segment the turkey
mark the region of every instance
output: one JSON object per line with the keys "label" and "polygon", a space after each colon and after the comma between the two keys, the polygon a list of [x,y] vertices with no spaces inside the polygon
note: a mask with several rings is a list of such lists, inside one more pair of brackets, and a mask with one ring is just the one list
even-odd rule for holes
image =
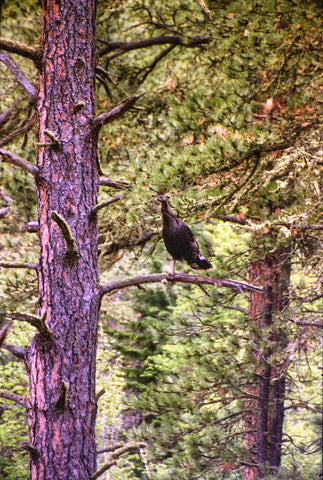
{"label": "turkey", "polygon": [[173,273],[175,273],[175,264],[176,260],[182,261],[182,273],[184,260],[188,263],[191,268],[206,270],[212,268],[212,264],[203,257],[200,252],[198,243],[189,227],[174,214],[169,208],[167,200],[164,196],[161,196],[156,199],[162,203],[161,210],[163,218],[163,230],[162,230],[165,246],[167,250],[173,258]]}

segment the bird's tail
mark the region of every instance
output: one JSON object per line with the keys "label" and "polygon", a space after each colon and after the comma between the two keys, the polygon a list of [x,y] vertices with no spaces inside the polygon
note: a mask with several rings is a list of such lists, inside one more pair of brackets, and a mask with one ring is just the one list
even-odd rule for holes
{"label": "bird's tail", "polygon": [[193,269],[198,269],[207,270],[213,268],[212,264],[201,255],[198,255],[194,262],[190,264],[190,267]]}

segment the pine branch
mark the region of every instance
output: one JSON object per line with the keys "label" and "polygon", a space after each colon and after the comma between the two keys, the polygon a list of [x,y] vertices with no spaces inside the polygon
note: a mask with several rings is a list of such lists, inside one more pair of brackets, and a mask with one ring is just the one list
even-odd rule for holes
{"label": "pine branch", "polygon": [[77,253],[75,249],[75,240],[72,234],[68,225],[62,216],[60,216],[56,211],[52,211],[51,217],[57,224],[61,230],[67,246],[67,254],[72,257],[77,257]]}
{"label": "pine branch", "polygon": [[9,39],[10,38],[0,37],[0,49],[9,52],[17,54],[26,58],[32,59],[36,62],[40,61],[41,56],[39,50],[33,47],[31,47],[23,43]]}
{"label": "pine branch", "polygon": [[37,269],[38,267],[38,265],[33,263],[15,262],[0,262],[0,267],[5,268],[12,268],[33,269]]}
{"label": "pine branch", "polygon": [[124,113],[130,109],[137,101],[140,98],[145,94],[143,93],[129,97],[123,101],[107,112],[100,115],[93,120],[93,128],[99,130],[102,126],[107,124],[120,117]]}
{"label": "pine branch", "polygon": [[8,52],[4,51],[0,51],[0,61],[4,63],[8,68],[14,76],[17,82],[34,101],[37,97],[37,91],[35,87],[30,83],[20,68]]}
{"label": "pine branch", "polygon": [[8,151],[1,148],[0,149],[0,155],[5,162],[13,164],[32,174],[32,175],[37,176],[39,172],[38,168],[34,165],[25,160],[11,152]]}
{"label": "pine branch", "polygon": [[262,293],[262,288],[242,282],[217,278],[202,276],[181,274],[164,273],[160,274],[152,274],[140,275],[133,277],[128,277],[124,279],[109,282],[101,286],[101,295],[132,286],[135,286],[147,283],[170,282],[175,282],[199,285],[206,284],[216,286],[221,286],[237,290],[241,293],[244,291],[248,291]]}
{"label": "pine branch", "polygon": [[138,443],[131,443],[125,444],[122,446],[113,450],[110,460],[106,463],[98,470],[90,476],[90,480],[95,480],[104,473],[116,463],[118,457],[129,451],[136,450],[147,446],[146,443],[140,442],[136,442]]}
{"label": "pine branch", "polygon": [[92,208],[91,213],[90,215],[92,216],[96,215],[99,210],[105,207],[122,199],[122,197],[120,196],[115,196],[98,204],[94,207]]}
{"label": "pine branch", "polygon": [[16,312],[14,313],[5,313],[5,316],[15,321],[21,321],[29,323],[31,325],[37,329],[42,336],[47,339],[51,338],[51,333],[45,322],[46,318],[46,315],[39,317],[34,315],[26,314]]}
{"label": "pine branch", "polygon": [[28,399],[25,397],[21,395],[16,394],[3,389],[0,389],[0,398],[6,399],[14,402],[23,406],[24,408],[28,408]]}
{"label": "pine branch", "polygon": [[173,36],[171,35],[163,35],[141,40],[125,42],[112,42],[108,43],[105,47],[103,47],[98,51],[98,55],[102,56],[114,50],[122,50],[118,55],[122,54],[128,51],[138,49],[145,48],[157,45],[163,45],[168,44],[175,45],[179,45],[187,47],[194,47],[210,43],[211,39],[210,37],[198,37],[200,36],[184,38],[178,35]]}

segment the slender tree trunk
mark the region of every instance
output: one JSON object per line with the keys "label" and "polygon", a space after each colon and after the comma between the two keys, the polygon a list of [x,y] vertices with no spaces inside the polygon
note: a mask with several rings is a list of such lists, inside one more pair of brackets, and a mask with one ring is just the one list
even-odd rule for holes
{"label": "slender tree trunk", "polygon": [[39,315],[44,318],[50,334],[46,335],[37,334],[30,348],[27,361],[30,378],[30,405],[28,416],[30,439],[30,480],[88,480],[96,468],[95,429],[96,406],[95,391],[95,373],[98,313],[100,304],[97,265],[97,230],[95,218],[89,214],[97,200],[98,182],[97,159],[97,140],[90,125],[94,114],[94,51],[95,29],[95,0],[67,0],[63,2],[43,0],[43,45],[38,103],[39,129],[39,152],[38,159],[39,175],[37,181],[40,229],[39,288]]}
{"label": "slender tree trunk", "polygon": [[249,389],[252,396],[246,405],[249,411],[253,410],[254,414],[250,413],[245,420],[245,426],[246,432],[243,445],[250,451],[255,466],[247,466],[244,471],[244,480],[251,480],[262,477],[265,467],[279,467],[281,462],[285,390],[285,369],[280,365],[275,365],[271,358],[274,351],[278,348],[283,352],[286,345],[286,338],[284,332],[278,330],[276,324],[276,317],[288,305],[288,292],[290,273],[290,264],[287,249],[281,249],[262,260],[255,262],[250,269],[250,283],[263,283],[263,294],[251,293],[249,316],[260,329],[261,335],[270,336],[267,346],[258,349],[257,353],[255,374],[258,381],[253,389]]}

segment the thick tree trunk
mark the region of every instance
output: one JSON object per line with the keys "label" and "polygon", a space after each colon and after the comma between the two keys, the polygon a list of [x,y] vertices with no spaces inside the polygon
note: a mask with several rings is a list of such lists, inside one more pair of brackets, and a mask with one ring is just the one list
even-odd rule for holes
{"label": "thick tree trunk", "polygon": [[94,111],[94,64],[95,0],[83,0],[59,2],[43,0],[43,47],[38,104],[40,146],[38,159],[39,175],[37,179],[40,231],[39,286],[39,313],[44,319],[51,335],[37,334],[29,351],[27,362],[30,378],[30,406],[28,414],[30,437],[30,480],[88,480],[96,468],[95,431],[96,404],[95,393],[95,373],[98,313],[100,304],[97,264],[97,230],[95,218],[89,214],[97,200],[98,182],[97,159],[97,140],[91,127]]}
{"label": "thick tree trunk", "polygon": [[246,418],[245,423],[246,432],[243,445],[251,452],[255,466],[247,466],[244,471],[244,480],[251,480],[262,477],[264,469],[268,467],[278,468],[281,462],[284,412],[285,386],[285,369],[280,365],[275,365],[271,359],[271,355],[276,348],[283,350],[286,345],[285,333],[278,330],[275,320],[277,315],[288,305],[288,291],[290,275],[290,264],[287,250],[281,249],[262,260],[255,262],[250,269],[250,283],[263,283],[263,292],[262,296],[257,293],[252,293],[250,302],[249,315],[250,319],[254,321],[264,335],[271,333],[268,346],[257,351],[256,368],[255,374],[259,382],[248,392],[253,395],[246,405],[249,411],[253,410],[254,414],[250,413]]}

